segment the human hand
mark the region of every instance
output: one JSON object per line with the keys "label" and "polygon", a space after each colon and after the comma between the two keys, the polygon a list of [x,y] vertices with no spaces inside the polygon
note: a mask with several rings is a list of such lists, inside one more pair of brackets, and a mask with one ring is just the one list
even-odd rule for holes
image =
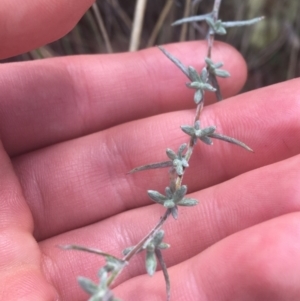
{"label": "human hand", "polygon": [[[192,93],[184,87],[185,77],[156,48],[136,53],[95,56],[69,57],[2,65],[0,75],[0,111],[2,147],[0,153],[0,223],[1,227],[0,286],[0,300],[49,300],[80,301],[88,298],[76,284],[76,276],[81,275],[94,278],[103,261],[93,255],[72,251],[63,251],[55,246],[74,243],[102,249],[117,256],[123,248],[133,245],[153,227],[163,212],[161,207],[152,203],[145,193],[147,189],[163,190],[168,183],[167,171],[157,170],[126,176],[126,172],[139,165],[165,160],[164,150],[168,147],[175,149],[187,138],[178,127],[191,123],[194,115]],[[220,103],[209,105],[203,110],[202,119],[203,125],[217,124],[218,131],[243,141],[254,149],[254,155],[222,141],[209,146],[198,143],[184,180],[193,196],[201,202],[197,207],[180,209],[178,222],[170,219],[165,226],[166,240],[172,247],[163,253],[170,272],[172,300],[262,300],[300,300],[300,290],[298,285],[300,256],[299,179],[299,114],[298,79],[227,99]],[[5,57],[36,47],[57,38],[72,27],[92,1],[82,1],[70,10],[67,1],[54,1],[46,10],[40,1],[30,7],[25,1],[21,10],[9,12],[10,0],[3,0],[1,19],[9,29],[2,33],[0,56]],[[139,255],[124,271],[114,290],[116,295],[124,300],[165,300],[165,285],[160,271],[151,278],[145,274],[143,255]],[[245,66],[240,56],[229,46],[217,42],[213,54],[216,60],[224,62],[233,77],[220,82],[226,98],[233,95],[242,87],[246,74]],[[201,67],[199,59],[205,56],[206,46],[204,42],[165,46],[186,64]],[[15,18],[24,20],[24,26],[18,25]],[[47,22],[54,16],[57,22]],[[215,96],[207,94],[211,102]],[[48,29],[42,24],[52,24]]]}

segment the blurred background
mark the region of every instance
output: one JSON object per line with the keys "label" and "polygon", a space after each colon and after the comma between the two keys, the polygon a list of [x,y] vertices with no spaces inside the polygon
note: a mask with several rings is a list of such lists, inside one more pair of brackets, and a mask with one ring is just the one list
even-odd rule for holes
{"label": "blurred background", "polygon": [[[209,13],[212,9],[214,0],[98,0],[83,17],[75,28],[62,39],[6,61],[18,61],[40,59],[57,56],[98,53],[113,53],[141,49],[157,45],[180,41],[205,39],[207,30],[205,22],[173,27],[169,25],[176,20],[191,15]],[[220,19],[228,21],[248,19],[263,15],[267,18],[254,26],[228,29],[228,34],[224,36],[217,36],[218,40],[226,41],[240,51],[248,63],[249,75],[244,91],[250,90],[300,76],[300,59],[299,55],[300,41],[300,0],[223,0],[220,12]]]}

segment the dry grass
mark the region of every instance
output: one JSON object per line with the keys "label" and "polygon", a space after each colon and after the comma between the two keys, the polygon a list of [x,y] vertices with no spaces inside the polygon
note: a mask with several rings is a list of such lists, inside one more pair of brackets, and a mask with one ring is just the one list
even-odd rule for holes
{"label": "dry grass", "polygon": [[[170,0],[98,0],[96,4],[88,11],[73,30],[63,38],[49,45],[9,60],[23,60],[36,59],[54,56],[90,53],[122,52],[130,50],[141,49],[154,45],[187,40],[204,39],[206,30],[205,24],[193,24],[182,27],[170,27],[171,22],[188,14],[202,14],[211,10],[211,1]],[[223,0],[220,16],[222,20],[235,20],[246,19],[262,15],[267,16],[266,20],[255,26],[246,28],[231,29],[228,34],[223,40],[233,45],[242,53],[248,63],[249,69],[249,79],[244,90],[249,90],[283,81],[300,75],[300,63],[299,54],[300,18],[296,19],[300,12],[300,0]],[[139,14],[135,13],[135,8],[140,5]],[[147,9],[142,9],[145,4]]]}

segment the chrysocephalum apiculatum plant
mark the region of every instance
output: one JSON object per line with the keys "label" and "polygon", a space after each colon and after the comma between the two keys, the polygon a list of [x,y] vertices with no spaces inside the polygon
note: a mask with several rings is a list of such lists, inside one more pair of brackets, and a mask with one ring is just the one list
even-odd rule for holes
{"label": "chrysocephalum apiculatum plant", "polygon": [[194,67],[185,65],[162,47],[158,47],[187,77],[191,81],[185,84],[189,88],[195,90],[193,102],[197,105],[194,120],[191,125],[181,125],[181,129],[188,137],[188,143],[184,143],[180,145],[177,152],[170,149],[165,150],[168,160],[162,162],[149,164],[133,169],[130,173],[156,168],[169,167],[169,176],[170,182],[164,194],[153,190],[148,190],[147,193],[151,200],[161,205],[166,209],[164,214],[160,219],[156,226],[135,245],[127,248],[123,252],[123,257],[118,257],[98,250],[76,245],[71,245],[63,246],[64,249],[70,249],[84,251],[100,255],[105,258],[106,263],[98,272],[99,281],[96,283],[84,277],[78,277],[79,284],[87,293],[91,295],[88,301],[118,301],[110,289],[111,285],[129,263],[133,256],[141,252],[145,252],[145,264],[146,272],[151,276],[155,273],[158,261],[163,271],[166,284],[166,299],[170,301],[170,282],[166,265],[163,259],[162,250],[170,247],[167,243],[163,242],[164,232],[162,229],[164,223],[171,215],[174,219],[178,219],[178,206],[190,207],[198,204],[198,200],[187,197],[187,186],[182,184],[184,175],[186,170],[189,166],[189,161],[193,153],[195,144],[199,141],[209,145],[213,145],[213,139],[217,139],[237,145],[249,151],[253,151],[246,144],[235,139],[222,134],[216,131],[216,126],[212,125],[205,127],[201,127],[200,117],[205,101],[205,96],[206,92],[214,92],[218,101],[222,100],[222,96],[217,78],[219,77],[226,78],[230,76],[228,72],[222,69],[223,63],[219,62],[214,62],[211,57],[215,35],[225,35],[227,28],[238,26],[244,26],[251,25],[263,19],[263,17],[253,19],[245,21],[224,22],[218,18],[219,10],[222,0],[215,0],[212,12],[204,15],[188,17],[173,23],[173,25],[178,25],[191,22],[206,22],[208,26],[208,32],[207,36],[208,44],[207,57],[203,59],[205,63],[205,67],[198,72]]}

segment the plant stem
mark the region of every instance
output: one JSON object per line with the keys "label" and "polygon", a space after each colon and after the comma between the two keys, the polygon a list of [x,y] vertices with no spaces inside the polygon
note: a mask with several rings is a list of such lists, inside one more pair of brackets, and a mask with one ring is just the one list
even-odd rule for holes
{"label": "plant stem", "polygon": [[[218,19],[219,11],[222,0],[215,0],[213,8],[212,15],[214,21],[215,23]],[[208,50],[207,57],[210,58],[211,58],[211,54],[215,36],[213,31],[211,31],[209,32],[208,43]]]}
{"label": "plant stem", "polygon": [[[153,238],[163,225],[166,220],[167,220],[171,213],[171,209],[167,209],[163,216],[162,216],[160,220],[154,228],[142,239],[140,241],[127,255],[121,259],[125,262],[129,262],[131,258],[135,255],[142,249],[144,245],[149,239]],[[114,281],[120,274],[125,266],[125,265],[118,270],[111,274],[109,279],[106,286],[110,286]]]}

